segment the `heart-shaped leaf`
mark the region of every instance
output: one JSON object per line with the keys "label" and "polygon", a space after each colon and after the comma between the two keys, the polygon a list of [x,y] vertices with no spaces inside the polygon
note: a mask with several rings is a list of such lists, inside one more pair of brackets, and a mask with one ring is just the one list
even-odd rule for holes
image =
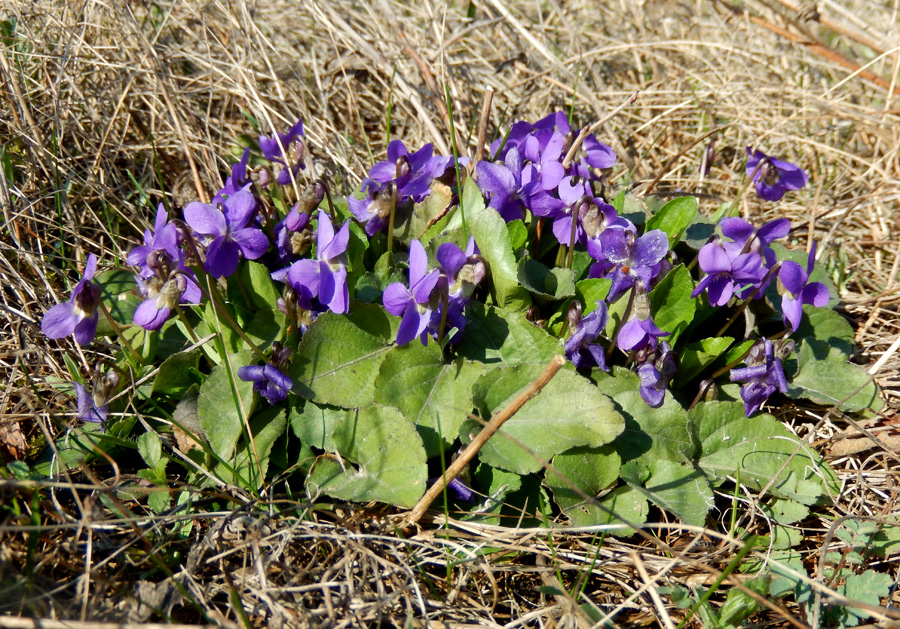
{"label": "heart-shaped leaf", "polygon": [[426,457],[422,442],[413,425],[394,408],[371,404],[357,410],[347,411],[342,419],[335,427],[333,434],[334,443],[344,460],[340,463],[332,458],[320,457],[308,478],[307,485],[314,491],[320,491],[344,500],[361,501],[380,501],[408,508],[412,507],[424,493],[427,477]]}

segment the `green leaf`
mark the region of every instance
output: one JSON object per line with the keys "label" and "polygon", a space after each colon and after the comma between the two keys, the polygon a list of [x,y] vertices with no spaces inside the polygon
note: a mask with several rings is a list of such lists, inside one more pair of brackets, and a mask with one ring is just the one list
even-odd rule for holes
{"label": "green leaf", "polygon": [[498,212],[492,208],[486,207],[482,194],[474,180],[466,179],[462,200],[464,209],[466,225],[474,237],[484,259],[488,264],[493,284],[493,290],[497,305],[512,310],[525,310],[530,304],[528,293],[519,284],[517,266],[507,225]]}
{"label": "green leaf", "polygon": [[703,526],[708,512],[714,505],[714,495],[708,481],[701,472],[691,464],[681,463],[666,459],[651,459],[643,458],[630,461],[622,466],[621,477],[635,490],[660,507],[673,514],[689,525]]}
{"label": "green leaf", "polygon": [[259,309],[274,309],[277,300],[281,295],[271,277],[271,273],[265,265],[254,261],[247,260],[239,268],[239,276],[246,294],[249,298],[253,306]]}
{"label": "green leaf", "polygon": [[706,216],[698,213],[687,228],[684,234],[683,241],[686,245],[697,251],[708,242],[710,237],[714,234],[717,222]]}
{"label": "green leaf", "polygon": [[[736,588],[729,589],[725,602],[719,611],[719,621],[722,627],[739,625],[759,609],[760,603],[745,592]],[[768,594],[772,579],[771,574],[765,573],[746,581],[744,585],[755,593],[764,597]]]}
{"label": "green leaf", "polygon": [[[874,606],[880,606],[881,600],[888,597],[894,582],[893,576],[873,570],[867,570],[861,574],[852,574],[847,576],[845,584],[838,588],[839,593],[854,601]],[[848,605],[844,610],[848,615],[854,617],[846,626],[856,626],[859,620],[871,617],[871,613]]]}
{"label": "green leaf", "polygon": [[468,306],[466,311],[467,323],[457,350],[458,355],[476,361],[488,364],[501,364],[508,366],[526,363],[546,365],[553,356],[562,354],[564,350],[561,342],[527,320],[522,313],[505,311],[495,307],[485,308],[481,303],[473,302]]}
{"label": "green leaf", "polygon": [[676,386],[682,386],[698,375],[727,350],[734,341],[732,337],[712,337],[685,345],[681,352],[681,360],[678,371]]}
{"label": "green leaf", "polygon": [[[451,189],[446,184],[436,181],[432,184],[430,194],[425,200],[409,209],[403,208],[398,208],[395,221],[394,238],[407,245],[414,239],[422,239],[429,227],[442,218],[449,208],[453,195]],[[468,221],[468,208],[466,208],[467,219]]]}
{"label": "green leaf", "polygon": [[852,353],[855,340],[854,329],[842,315],[828,308],[819,308],[809,305],[803,305],[804,316],[797,331],[793,336],[794,339],[808,339],[820,341],[838,349],[848,356]]}
{"label": "green leaf", "polygon": [[286,316],[285,314],[273,308],[257,309],[244,326],[245,334],[260,350],[264,351],[270,348],[274,342],[281,339],[285,330]]}
{"label": "green leaf", "polygon": [[445,449],[457,438],[459,427],[473,408],[472,393],[473,384],[485,372],[482,364],[460,358],[448,364],[444,360],[442,350],[435,342],[426,347],[417,342],[413,342],[404,347],[397,347],[391,350],[381,365],[379,374],[375,382],[375,403],[395,407],[410,421],[416,425],[428,456],[436,456],[440,453],[441,435]]}
{"label": "green leaf", "polygon": [[294,433],[303,444],[323,450],[332,452],[336,451],[332,436],[334,428],[344,417],[346,410],[336,407],[320,405],[306,399],[300,408],[291,409],[289,416],[289,422]]}
{"label": "green leaf", "polygon": [[572,270],[567,268],[549,268],[540,262],[532,259],[522,259],[518,265],[518,280],[528,291],[539,296],[553,300],[557,300],[575,295],[574,275]]}
{"label": "green leaf", "polygon": [[781,500],[775,499],[768,504],[761,507],[768,517],[781,524],[793,524],[802,520],[809,515],[809,508],[805,505],[792,500]]}
{"label": "green leaf", "polygon": [[[133,324],[134,312],[141,301],[134,293],[136,288],[135,277],[132,272],[121,269],[114,269],[100,274],[92,280],[101,288],[101,299],[104,305],[108,308],[113,319],[121,326],[129,326]],[[115,332],[102,315],[98,327],[98,335],[113,335]]]}
{"label": "green leaf", "polygon": [[838,403],[840,409],[846,411],[855,411],[870,409],[877,412],[883,407],[884,403],[878,393],[878,388],[869,376],[861,367],[848,362],[847,356],[839,349],[831,347],[823,341],[806,340],[800,346],[797,356],[798,369],[789,386],[788,395],[794,399],[807,399],[819,404],[830,406]]}
{"label": "green leaf", "polygon": [[180,398],[195,381],[195,374],[197,373],[200,354],[199,349],[187,352],[180,352],[169,357],[161,365],[153,381],[151,392]]}
{"label": "green leaf", "polygon": [[260,410],[250,422],[250,429],[253,435],[253,440],[242,443],[233,461],[234,474],[222,464],[216,468],[216,476],[227,483],[237,484],[243,478],[248,484],[247,489],[258,489],[264,485],[270,457],[275,441],[284,434],[286,426],[286,411],[282,408],[269,405]]}
{"label": "green leaf", "polygon": [[607,444],[596,448],[586,447],[575,448],[554,457],[551,463],[553,469],[546,472],[544,484],[550,489],[557,504],[575,526],[587,526],[609,522],[610,515],[584,499],[580,493],[573,490],[563,477],[590,497],[594,497],[607,489],[617,481],[621,462],[619,455],[611,445]]}
{"label": "green leaf", "polygon": [[350,307],[360,315],[352,318],[327,312],[323,314],[312,324],[304,335],[288,373],[295,383],[294,390],[303,397],[320,403],[348,408],[368,405],[374,401],[374,383],[381,364],[391,346],[391,327],[383,307],[372,305],[365,306],[355,301]]}
{"label": "green leaf", "polygon": [[716,483],[723,482],[727,477],[736,478],[742,483],[758,491],[767,486],[771,494],[777,497],[790,499],[809,506],[838,491],[838,482],[834,473],[815,450],[799,440],[770,415],[758,414],[749,418],[745,416],[742,402],[703,402],[688,413],[694,433],[702,446],[698,465]]}
{"label": "green leaf", "polygon": [[250,364],[252,357],[249,351],[229,356],[230,364],[233,372],[229,373],[227,363],[223,362],[215,367],[200,388],[197,411],[200,417],[200,421],[212,450],[223,460],[227,462],[232,458],[236,444],[244,430],[244,418],[251,414],[254,400],[253,383],[240,380],[237,376],[237,368]]}
{"label": "green leaf", "polygon": [[605,300],[608,295],[611,284],[611,280],[604,278],[587,278],[576,283],[576,296],[582,303],[584,316],[596,309],[598,300]]}
{"label": "green leaf", "polygon": [[372,404],[355,411],[347,411],[335,428],[333,438],[338,451],[345,460],[341,463],[329,458],[320,458],[308,477],[307,484],[312,491],[319,491],[340,499],[354,501],[380,501],[407,508],[413,507],[425,491],[427,476],[426,456],[421,440],[414,428],[396,409]]}
{"label": "green leaf", "polygon": [[674,346],[678,337],[692,321],[696,308],[696,300],[691,297],[693,283],[689,272],[683,264],[679,264],[670,271],[649,294],[654,323],[664,332],[670,332],[671,336],[666,339],[670,344]]}
{"label": "green leaf", "polygon": [[686,230],[698,213],[698,204],[696,198],[689,196],[681,196],[673,199],[664,205],[646,221],[645,233],[651,230],[658,229],[666,233],[669,240],[669,249],[674,248],[681,239]]}
{"label": "green leaf", "polygon": [[[597,447],[612,441],[622,430],[625,421],[614,409],[612,402],[592,383],[573,371],[560,370],[536,397],[528,402],[502,426],[500,432],[511,437],[531,450],[527,451],[516,443],[497,435],[481,448],[479,456],[485,463],[521,474],[533,473],[541,469],[540,460],[548,461],[554,456],[577,446]],[[503,408],[544,369],[536,364],[492,369],[475,383],[475,398],[484,418]],[[463,426],[461,432],[464,442],[470,441],[469,435],[480,431],[481,425],[469,419]]]}
{"label": "green leaf", "polygon": [[516,251],[525,246],[527,239],[527,229],[521,219],[517,219],[507,224],[512,249]]}
{"label": "green leaf", "polygon": [[681,405],[667,393],[661,406],[657,408],[650,408],[639,394],[640,381],[637,375],[621,367],[616,367],[612,376],[596,370],[594,374],[598,381],[598,388],[612,399],[617,409],[625,417],[625,429],[614,444],[624,461],[640,458],[648,462],[658,458],[663,458],[681,463],[687,463],[694,459],[695,446],[690,435],[687,414]]}
{"label": "green leaf", "polygon": [[137,446],[138,452],[146,464],[151,468],[155,468],[162,458],[162,445],[159,435],[155,432],[146,432],[141,434],[137,441]]}

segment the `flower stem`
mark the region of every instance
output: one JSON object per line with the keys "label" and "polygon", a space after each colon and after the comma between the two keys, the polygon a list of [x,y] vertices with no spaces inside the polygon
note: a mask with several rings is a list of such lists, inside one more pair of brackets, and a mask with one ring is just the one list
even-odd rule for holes
{"label": "flower stem", "polygon": [[397,200],[397,191],[396,187],[393,187],[389,217],[388,228],[388,235],[387,252],[392,255],[393,249],[393,240],[395,219]]}
{"label": "flower stem", "polygon": [[780,262],[771,268],[758,286],[754,290],[750,296],[742,303],[726,323],[718,332],[716,336],[721,337],[742,313],[753,299],[755,299],[762,287],[763,286],[767,285],[771,277],[780,267]]}
{"label": "flower stem", "polygon": [[137,365],[141,365],[145,364],[143,360],[130,343],[128,339],[124,335],[121,328],[113,318],[102,300],[98,300],[98,305],[105,318],[110,324],[123,347],[125,347],[132,359]]}

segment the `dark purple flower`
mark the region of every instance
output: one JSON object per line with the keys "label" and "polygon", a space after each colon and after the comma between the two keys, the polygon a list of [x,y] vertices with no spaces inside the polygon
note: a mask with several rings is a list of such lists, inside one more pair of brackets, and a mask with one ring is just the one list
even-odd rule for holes
{"label": "dark purple flower", "polygon": [[795,332],[799,326],[802,316],[802,307],[804,303],[820,307],[827,305],[829,298],[829,292],[826,286],[819,282],[809,282],[809,276],[814,268],[816,247],[814,243],[808,256],[806,271],[796,262],[789,260],[782,262],[778,277],[779,281],[779,292],[782,296],[782,307],[783,319]]}
{"label": "dark purple flower", "polygon": [[99,318],[98,308],[101,298],[101,287],[91,281],[96,271],[97,259],[94,254],[89,254],[83,276],[74,289],[68,302],[58,304],[49,309],[44,316],[41,327],[42,331],[48,338],[59,339],[73,334],[77,343],[82,346],[89,345],[95,337]]}
{"label": "dark purple flower", "polygon": [[286,134],[274,133],[271,138],[266,136],[260,136],[259,141],[260,149],[264,156],[271,162],[279,164],[283,167],[278,173],[276,179],[280,185],[289,185],[304,166],[303,161],[306,149],[303,139],[304,135],[303,122],[301,118]]}
{"label": "dark purple flower", "polygon": [[246,148],[243,153],[242,158],[232,166],[232,174],[227,179],[223,187],[212,200],[212,205],[216,206],[225,201],[229,197],[241,190],[249,190],[252,183],[247,174],[247,169],[250,153],[250,149]]}
{"label": "dark purple flower", "polygon": [[808,176],[801,168],[793,164],[772,158],[760,151],[746,148],[749,157],[746,167],[747,176],[753,176],[754,185],[758,195],[765,200],[774,201],[780,200],[788,190],[797,190],[806,186],[808,182]]}
{"label": "dark purple flower", "polygon": [[697,256],[701,268],[707,275],[700,281],[691,294],[692,299],[707,289],[710,304],[716,306],[725,306],[734,294],[741,298],[750,287],[759,287],[767,272],[762,267],[760,255],[754,252],[742,253],[733,258],[719,242],[710,242],[703,246]]}
{"label": "dark purple flower", "polygon": [[270,404],[276,404],[286,399],[289,392],[293,385],[293,381],[282,373],[271,364],[267,363],[263,365],[241,366],[238,371],[238,376],[241,380],[254,382],[254,389],[267,399]]}
{"label": "dark purple flower", "polygon": [[76,391],[77,401],[77,411],[76,415],[78,419],[84,422],[95,423],[105,427],[108,414],[108,404],[98,406],[93,397],[84,385],[76,382],[74,385]]}
{"label": "dark purple flower", "polygon": [[202,293],[193,272],[189,269],[182,267],[172,271],[165,280],[155,276],[146,280],[138,275],[137,280],[142,293],[146,298],[135,310],[133,319],[135,324],[140,326],[149,331],[159,330],[170,317],[175,306],[179,304],[199,304],[202,299]]}
{"label": "dark purple flower", "polygon": [[730,378],[732,382],[741,381],[745,382],[741,389],[741,394],[745,407],[745,413],[748,417],[758,410],[765,401],[777,390],[783,393],[787,392],[787,384],[782,365],[782,359],[792,352],[794,345],[792,341],[786,341],[779,343],[778,351],[769,339],[760,339],[751,348],[745,361],[746,367],[731,369]]}
{"label": "dark purple flower", "polygon": [[409,258],[409,288],[398,282],[389,285],[383,295],[383,302],[387,311],[393,315],[402,317],[396,341],[398,345],[405,345],[418,336],[423,345],[427,345],[428,328],[437,305],[434,296],[441,272],[436,269],[428,272],[428,256],[419,240],[414,240],[410,243]]}
{"label": "dark purple flower", "polygon": [[254,260],[262,256],[268,248],[269,242],[265,234],[259,229],[247,226],[252,220],[257,208],[257,201],[250,192],[242,189],[224,201],[224,212],[212,206],[199,202],[193,202],[187,205],[184,211],[185,220],[196,233],[207,236],[211,241],[207,248],[207,255],[204,267],[214,278],[231,276],[237,268],[242,253],[246,259]]}
{"label": "dark purple flower", "polygon": [[73,383],[76,391],[77,417],[80,421],[99,424],[104,432],[106,428],[109,407],[108,402],[119,383],[118,372],[111,371],[103,375],[98,369],[93,376],[93,395],[88,391],[87,387],[78,382]]}
{"label": "dark purple flower", "polygon": [[452,163],[452,158],[433,155],[433,145],[429,143],[414,153],[409,153],[401,140],[394,140],[389,143],[387,151],[387,160],[374,164],[369,172],[369,179],[382,184],[393,182],[397,189],[398,198],[401,203],[407,199],[419,203],[429,196],[433,179],[441,174]]}
{"label": "dark purple flower", "polygon": [[657,408],[662,405],[668,383],[675,377],[678,366],[678,357],[670,348],[667,342],[664,340],[659,342],[659,347],[655,350],[645,351],[650,348],[638,352],[636,359],[637,365],[636,372],[640,379],[640,394],[649,407]]}
{"label": "dark purple flower", "polygon": [[153,231],[145,229],[144,236],[144,245],[133,248],[127,255],[127,261],[129,265],[140,267],[139,274],[145,278],[155,275],[158,260],[153,256],[166,255],[170,264],[178,265],[183,262],[184,256],[180,246],[181,240],[178,228],[173,222],[167,222],[167,213],[164,205],[159,203]]}
{"label": "dark purple flower", "polygon": [[634,284],[636,279],[640,279],[645,287],[649,286],[660,270],[660,263],[668,252],[668,239],[666,234],[660,230],[652,230],[636,239],[633,231],[622,229],[607,229],[599,235],[599,240],[591,239],[587,241],[588,253],[595,259],[601,260],[590,267],[590,277],[605,277],[612,281],[607,301],[613,301],[618,295],[627,290]]}
{"label": "dark purple flower", "polygon": [[769,245],[775,240],[787,236],[790,231],[790,221],[786,219],[776,219],[765,224],[757,230],[748,222],[736,217],[723,219],[720,223],[723,235],[729,238],[734,242],[726,242],[722,245],[733,259],[742,253],[750,252],[760,254],[764,260],[767,267],[771,268],[777,261],[777,257]]}
{"label": "dark purple flower", "polygon": [[279,343],[274,343],[271,360],[264,365],[254,365],[239,367],[238,376],[241,380],[248,382],[254,382],[254,388],[273,405],[285,400],[293,386],[293,381],[282,372],[287,368],[291,352],[290,348],[282,348]]}
{"label": "dark purple flower", "polygon": [[576,368],[596,366],[608,372],[604,347],[595,341],[605,329],[608,322],[608,309],[605,301],[597,300],[596,309],[582,318],[580,305],[569,313],[569,327],[570,337],[564,342],[565,354]]}
{"label": "dark purple flower", "polygon": [[349,306],[349,292],[347,284],[346,252],[349,241],[349,219],[336,234],[327,213],[320,210],[318,215],[316,260],[304,259],[296,262],[288,268],[272,273],[273,279],[287,283],[298,293],[298,301],[306,310],[313,310],[312,299],[317,298],[319,302],[336,314],[347,313]]}
{"label": "dark purple flower", "polygon": [[307,235],[303,233],[309,225],[312,213],[325,197],[325,188],[322,182],[316,181],[305,188],[301,194],[299,201],[292,208],[285,218],[275,225],[275,246],[278,257],[278,262],[282,264],[287,263],[293,255],[304,253],[310,243]]}
{"label": "dark purple flower", "polygon": [[534,171],[524,168],[520,151],[514,147],[508,151],[503,163],[493,163],[482,161],[477,164],[478,184],[481,190],[490,194],[489,206],[497,210],[506,222],[524,218],[526,208],[538,216],[549,216],[564,207],[564,203],[548,194],[542,187],[540,179],[529,180]]}

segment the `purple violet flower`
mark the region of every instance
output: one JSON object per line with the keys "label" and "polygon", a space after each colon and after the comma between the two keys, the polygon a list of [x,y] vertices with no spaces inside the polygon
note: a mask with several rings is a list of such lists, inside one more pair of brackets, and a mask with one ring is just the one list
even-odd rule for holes
{"label": "purple violet flower", "polygon": [[741,394],[745,407],[745,413],[748,417],[761,408],[761,405],[777,390],[785,394],[788,390],[781,359],[793,351],[794,345],[793,341],[782,341],[777,349],[769,339],[760,339],[751,348],[745,361],[746,367],[731,369],[730,378],[732,382],[745,381],[741,389]]}
{"label": "purple violet flower", "polygon": [[134,323],[149,331],[159,330],[170,317],[175,306],[179,304],[199,304],[202,299],[202,292],[192,271],[182,266],[169,274],[165,280],[155,276],[146,280],[140,276],[136,277],[140,290],[146,298],[136,309],[133,317]]}
{"label": "purple violet flower", "polygon": [[89,254],[83,276],[74,289],[68,302],[55,305],[46,312],[42,321],[41,329],[45,336],[51,339],[59,339],[73,334],[77,343],[82,346],[88,346],[95,337],[99,318],[98,308],[101,298],[101,290],[100,286],[91,281],[96,271],[97,265],[97,257],[93,254]]}
{"label": "purple violet flower", "polygon": [[305,168],[303,161],[306,149],[303,139],[304,135],[303,122],[301,118],[286,134],[274,133],[272,137],[264,136],[259,137],[259,143],[262,154],[271,162],[282,166],[276,177],[278,184],[285,186],[290,184],[292,180],[297,177],[299,170]]}
{"label": "purple violet flower", "polygon": [[108,404],[98,405],[94,398],[85,386],[75,381],[74,385],[76,393],[76,397],[77,411],[76,415],[78,419],[84,422],[100,424],[105,430],[106,422],[108,415]]}
{"label": "purple violet flower", "polygon": [[585,155],[585,160],[590,167],[600,169],[610,168],[615,164],[617,156],[611,147],[598,141],[594,135],[591,134],[585,137],[582,145]]}
{"label": "purple violet flower", "polygon": [[307,310],[314,310],[311,300],[315,298],[333,312],[337,314],[347,313],[349,306],[349,292],[347,283],[346,252],[349,241],[349,219],[336,234],[328,213],[319,210],[317,222],[317,247],[315,260],[307,259],[299,260],[289,267],[272,273],[272,278],[289,284],[298,293],[298,302]]}
{"label": "purple violet flower", "polygon": [[389,285],[383,295],[383,302],[387,311],[393,315],[402,317],[396,340],[398,345],[405,345],[418,336],[423,345],[427,345],[428,328],[437,305],[433,299],[440,275],[440,271],[436,269],[428,272],[428,256],[419,240],[414,240],[410,243],[409,258],[409,288],[398,282]]}
{"label": "purple violet flower", "polygon": [[739,218],[733,217],[723,219],[720,224],[724,236],[729,238],[734,242],[725,242],[723,246],[732,258],[736,258],[739,254],[749,252],[760,254],[764,260],[767,267],[771,268],[777,261],[777,256],[769,245],[775,240],[787,236],[790,231],[790,220],[783,218],[770,221],[757,230],[748,222]]}
{"label": "purple violet flower", "polygon": [[570,337],[564,342],[565,354],[576,368],[597,366],[604,371],[608,371],[604,346],[594,342],[605,329],[608,322],[608,307],[604,301],[598,300],[596,304],[596,309],[582,318],[580,304],[576,301],[577,307],[569,311],[569,325]]}
{"label": "purple violet flower", "polygon": [[653,408],[657,408],[663,404],[666,387],[676,374],[678,366],[678,357],[670,348],[667,342],[664,340],[659,342],[659,347],[655,350],[648,352],[644,350],[639,351],[636,360],[638,364],[636,372],[640,379],[640,393],[647,405]]}
{"label": "purple violet flower", "polygon": [[436,258],[442,270],[438,285],[439,294],[447,294],[446,304],[442,301],[433,313],[429,331],[437,338],[441,332],[440,328],[446,306],[447,311],[445,329],[456,328],[456,333],[450,338],[451,342],[457,342],[466,324],[464,309],[476,287],[486,275],[486,266],[475,243],[474,237],[470,236],[465,253],[455,243],[444,243],[437,249]]}
{"label": "purple violet flower", "polygon": [[290,348],[283,348],[277,343],[274,343],[271,360],[264,365],[254,365],[239,367],[238,376],[241,380],[254,383],[254,388],[273,405],[285,400],[293,386],[293,380],[282,373],[287,367],[291,352]]}
{"label": "purple violet flower", "polygon": [[102,431],[106,429],[109,408],[108,402],[119,383],[119,376],[117,372],[113,371],[103,374],[98,371],[93,376],[93,394],[82,384],[78,382],[73,383],[76,393],[77,417],[80,421],[99,424]]}
{"label": "purple violet flower", "polygon": [[159,203],[153,231],[147,229],[144,233],[144,245],[133,248],[127,255],[127,264],[139,267],[139,273],[141,277],[148,278],[156,274],[153,254],[166,254],[171,264],[179,264],[183,262],[184,256],[180,246],[181,235],[175,223],[168,221],[167,213],[164,205]]}
{"label": "purple violet flower", "polygon": [[789,260],[782,262],[778,277],[779,292],[782,296],[781,304],[784,322],[789,325],[794,332],[798,329],[802,316],[802,307],[805,303],[820,307],[827,305],[830,296],[827,287],[819,282],[809,282],[809,276],[814,268],[816,247],[814,242],[809,253],[805,272],[799,263]]}
{"label": "purple violet flower", "polygon": [[599,261],[591,266],[589,277],[603,277],[613,280],[606,300],[611,302],[619,295],[634,285],[636,279],[640,279],[646,288],[659,272],[661,262],[668,252],[669,245],[667,235],[660,230],[652,230],[637,238],[632,230],[616,229],[608,229],[600,234],[599,239],[588,239],[587,244],[588,253]]}
{"label": "purple violet flower", "polygon": [[765,153],[746,147],[749,158],[746,167],[747,177],[752,175],[757,195],[768,201],[779,201],[788,190],[797,190],[806,186],[808,182],[808,176],[799,166],[769,157]]}
{"label": "purple violet flower", "polygon": [[189,203],[184,210],[185,221],[197,233],[207,236],[212,241],[208,244],[206,261],[204,268],[215,278],[231,276],[237,268],[242,253],[246,259],[254,260],[262,256],[268,248],[269,242],[265,234],[259,229],[247,226],[252,220],[257,208],[257,201],[249,191],[241,190],[224,200],[224,212],[212,206],[199,202]]}
{"label": "purple violet flower", "polygon": [[518,149],[514,147],[507,152],[503,163],[479,162],[476,166],[479,187],[482,191],[490,194],[489,206],[497,210],[506,222],[525,218],[524,210],[529,209],[537,216],[548,216],[564,207],[564,202],[549,195],[542,187],[540,179],[530,180],[529,178],[533,173],[528,169],[524,168],[521,155]]}
{"label": "purple violet flower", "polygon": [[712,306],[725,306],[734,294],[741,298],[750,287],[759,287],[766,274],[760,255],[754,252],[742,253],[733,258],[719,242],[709,242],[701,248],[698,257],[700,267],[707,275],[702,279],[691,293],[693,299],[707,289],[709,302]]}
{"label": "purple violet flower", "polygon": [[633,284],[632,306],[631,314],[628,320],[621,325],[616,338],[616,344],[622,351],[640,350],[648,347],[652,350],[656,349],[660,337],[669,335],[669,332],[663,332],[653,323],[649,300],[644,282],[639,278]]}
{"label": "purple violet flower", "polygon": [[224,200],[242,190],[248,191],[253,183],[247,175],[247,169],[250,153],[250,149],[246,148],[243,153],[242,158],[232,166],[232,174],[227,179],[223,187],[212,200],[212,205],[216,206],[225,201]]}

